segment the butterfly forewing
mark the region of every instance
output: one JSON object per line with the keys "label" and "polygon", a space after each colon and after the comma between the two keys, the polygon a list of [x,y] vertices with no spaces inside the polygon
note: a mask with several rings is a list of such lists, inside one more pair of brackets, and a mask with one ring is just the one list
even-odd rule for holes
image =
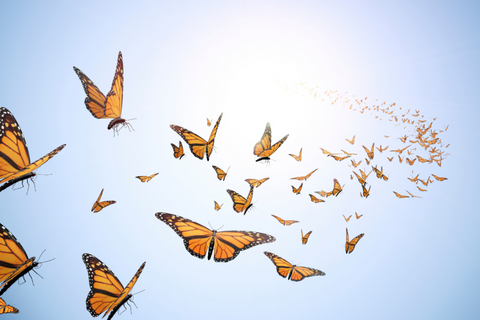
{"label": "butterfly forewing", "polygon": [[19,310],[16,308],[6,304],[6,303],[1,297],[0,299],[0,314],[12,313],[16,314],[19,313]]}
{"label": "butterfly forewing", "polygon": [[120,118],[121,116],[123,100],[123,87],[124,77],[123,58],[121,52],[119,52],[115,74],[112,84],[112,87],[106,98],[105,109],[105,116],[108,118]]}

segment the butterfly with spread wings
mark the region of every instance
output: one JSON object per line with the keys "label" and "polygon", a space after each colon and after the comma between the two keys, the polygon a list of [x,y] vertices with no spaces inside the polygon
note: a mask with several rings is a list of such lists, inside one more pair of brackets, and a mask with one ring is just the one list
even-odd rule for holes
{"label": "butterfly with spread wings", "polygon": [[91,212],[97,213],[98,212],[104,208],[108,206],[116,203],[117,202],[113,200],[105,201],[100,201],[101,198],[103,194],[104,189],[103,188],[98,198],[92,207]]}
{"label": "butterfly with spread wings", "polygon": [[183,146],[180,140],[179,142],[179,146],[178,148],[175,144],[171,143],[171,145],[173,149],[174,153],[174,157],[179,159],[179,160],[185,155],[184,153]]}
{"label": "butterfly with spread wings", "polygon": [[216,211],[220,210],[223,205],[224,204],[220,205],[215,201],[214,202],[214,206],[215,204],[214,208]]}
{"label": "butterfly with spread wings", "polygon": [[213,169],[215,170],[217,174],[217,178],[221,181],[223,180],[224,181],[228,172],[228,171],[230,167],[228,168],[226,172],[219,168],[219,167],[212,165]]}
{"label": "butterfly with spread wings", "polygon": [[403,195],[400,194],[394,191],[393,192],[397,197],[401,199],[404,198],[411,198],[409,196]]}
{"label": "butterfly with spread wings", "polygon": [[231,197],[233,202],[233,207],[235,211],[239,213],[244,212],[244,216],[245,215],[252,205],[253,191],[254,187],[252,186],[251,185],[249,193],[246,199],[242,196],[233,190],[227,189],[227,191]]}
{"label": "butterfly with spread wings", "polygon": [[302,239],[302,243],[303,245],[307,244],[309,238],[312,232],[312,231],[309,232],[304,235],[303,232],[303,230],[301,230]]}
{"label": "butterfly with spread wings", "polygon": [[297,161],[300,162],[302,159],[302,148],[301,148],[298,156],[297,156],[293,154],[288,154],[291,156]]}
{"label": "butterfly with spread wings", "polygon": [[10,286],[26,274],[39,265],[39,263],[35,261],[35,257],[28,258],[27,254],[22,246],[11,232],[4,226],[0,223],[0,289],[1,287],[0,296],[7,291]]}
{"label": "butterfly with spread wings", "polygon": [[303,181],[302,184],[297,188],[295,188],[294,186],[290,186],[292,187],[292,192],[296,194],[297,195],[299,195],[303,186]]}
{"label": "butterfly with spread wings", "polygon": [[295,179],[301,181],[305,180],[306,181],[314,172],[318,170],[318,168],[314,170],[305,176],[291,178],[291,179]]}
{"label": "butterfly with spread wings", "polygon": [[274,264],[276,266],[277,272],[280,276],[289,280],[296,281],[301,281],[307,277],[314,276],[323,276],[327,274],[320,270],[312,268],[300,266],[293,265],[284,259],[272,253],[264,251],[264,253]]}
{"label": "butterfly with spread wings", "polygon": [[224,231],[220,232],[216,230],[211,230],[200,224],[180,216],[167,213],[158,212],[154,215],[170,227],[183,239],[186,250],[192,255],[201,259],[207,255],[209,261],[213,255],[215,262],[228,262],[236,258],[241,251],[248,249],[254,246],[275,241],[275,237],[267,234],[253,231]]}
{"label": "butterfly with spread wings", "polygon": [[60,146],[35,162],[31,163],[28,148],[23,133],[18,123],[12,113],[7,109],[3,107],[0,110],[0,184],[6,183],[0,187],[1,191],[16,183],[33,177],[36,175],[33,171],[37,169],[49,160],[65,147],[65,144]]}
{"label": "butterfly with spread wings", "polygon": [[260,180],[256,179],[245,179],[246,182],[250,184],[250,186],[257,187],[258,187],[263,183],[268,180],[269,180],[269,177],[261,179]]}
{"label": "butterfly with spread wings", "polygon": [[346,141],[353,145],[355,142],[355,134],[351,140],[345,139]]}
{"label": "butterfly with spread wings", "polygon": [[440,177],[433,174],[432,175],[437,181],[441,181],[448,180],[448,178],[444,177]]}
{"label": "butterfly with spread wings", "polygon": [[136,178],[137,178],[142,182],[148,182],[154,177],[157,175],[158,175],[158,173],[154,173],[156,174],[153,174],[149,176],[136,176]]}
{"label": "butterfly with spread wings", "polygon": [[356,217],[356,219],[360,219],[363,215],[364,214],[358,215],[355,211]]}
{"label": "butterfly with spread wings", "polygon": [[1,297],[0,299],[0,314],[12,313],[17,314],[19,313],[19,310],[16,308],[6,304],[6,303]]}
{"label": "butterfly with spread wings", "polygon": [[123,99],[123,87],[124,77],[123,58],[121,53],[119,51],[115,73],[111,88],[106,97],[98,88],[82,71],[75,67],[73,67],[82,84],[87,97],[85,100],[85,104],[87,108],[95,118],[100,119],[109,118],[113,118],[110,122],[107,128],[112,129],[117,133],[118,133],[120,129],[126,126],[129,130],[134,128],[125,119],[121,118]]}
{"label": "butterfly with spread wings", "polygon": [[299,221],[293,220],[285,220],[279,217],[272,214],[272,216],[278,220],[279,222],[280,223],[284,225],[285,226],[289,226],[295,223],[299,223]]}
{"label": "butterfly with spread wings", "polygon": [[119,280],[109,268],[104,263],[94,256],[87,253],[83,253],[82,258],[88,272],[90,291],[86,300],[86,308],[94,318],[105,312],[104,317],[108,315],[108,320],[112,319],[115,314],[121,306],[125,304],[132,296],[131,291],[137,281],[145,266],[146,262],[141,265],[128,285],[124,288]]}
{"label": "butterfly with spread wings", "polygon": [[255,161],[258,162],[263,160],[267,161],[270,160],[270,157],[285,141],[288,138],[289,134],[285,136],[279,141],[272,146],[271,143],[271,128],[270,123],[267,123],[265,130],[262,137],[260,141],[255,144],[253,154],[260,158]]}
{"label": "butterfly with spread wings", "polygon": [[180,126],[174,125],[170,125],[171,129],[178,133],[188,144],[193,155],[202,160],[205,154],[208,162],[210,157],[213,150],[215,137],[221,120],[223,115],[223,112],[219,117],[209,137],[208,142],[196,134]]}
{"label": "butterfly with spread wings", "polygon": [[322,202],[326,202],[322,199],[320,199],[311,194],[309,194],[310,197],[312,202],[317,203]]}
{"label": "butterfly with spread wings", "polygon": [[367,154],[368,157],[371,161],[374,157],[374,144],[373,142],[372,146],[371,150],[370,150],[364,146],[362,146]]}
{"label": "butterfly with spread wings", "polygon": [[348,227],[346,230],[346,240],[345,249],[347,254],[351,253],[354,249],[359,240],[365,235],[363,233],[357,236],[350,241],[349,240]]}

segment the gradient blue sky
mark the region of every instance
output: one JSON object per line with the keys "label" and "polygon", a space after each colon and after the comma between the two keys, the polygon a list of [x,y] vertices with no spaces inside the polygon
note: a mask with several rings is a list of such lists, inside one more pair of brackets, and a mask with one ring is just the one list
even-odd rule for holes
{"label": "gradient blue sky", "polygon": [[[1,297],[21,311],[3,318],[90,319],[84,303],[89,291],[88,276],[80,255],[91,252],[109,266],[125,286],[143,261],[147,264],[133,291],[146,290],[133,299],[138,307],[114,318],[129,319],[275,319],[308,318],[341,319],[478,319],[480,260],[475,253],[479,222],[474,181],[478,181],[478,106],[480,38],[479,7],[475,1],[327,1],[114,1],[1,2],[0,7],[1,106],[10,109],[23,129],[33,161],[66,142],[67,147],[37,171],[36,189],[5,190],[0,194],[2,206],[0,220],[20,241],[30,256],[38,256],[46,248],[41,260],[56,259],[37,270],[44,279],[32,273],[35,287],[28,276],[24,285],[14,285]],[[299,82],[318,89],[319,94],[331,89],[352,97],[395,104],[397,108],[417,110],[428,120],[435,118],[436,130],[450,128],[441,137],[450,155],[441,165],[388,163],[384,154],[377,154],[375,161],[391,177],[387,183],[370,176],[371,198],[359,198],[360,184],[349,179],[348,161],[338,162],[324,156],[320,150],[358,152],[358,160],[365,156],[362,145],[404,146],[396,137],[412,133],[390,122],[348,110],[339,104],[295,92]],[[153,216],[158,211],[173,213],[221,230],[251,230],[273,234],[278,241],[242,251],[236,259],[226,264],[194,258],[185,250],[182,240],[168,227]],[[85,94],[72,66],[80,68],[106,94],[111,86],[118,52],[123,53],[125,73],[123,118],[130,119],[135,131],[122,130],[118,138],[106,129],[108,121],[94,119],[84,106]],[[205,118],[215,119],[224,112],[210,161],[195,159],[188,149],[182,161],[173,158],[171,145],[181,139],[168,125],[181,125],[206,138],[211,133]],[[293,263],[323,270],[327,276],[310,278],[297,283],[279,277],[264,251],[273,252]],[[269,166],[255,162],[252,147],[260,138],[267,122],[271,122],[273,142],[290,133],[290,137],[275,154]],[[249,188],[243,179],[265,177],[271,179],[254,191],[254,209],[245,216],[234,212],[227,188],[246,195]],[[391,191],[420,193],[407,178],[413,170],[423,178],[433,173],[449,180],[430,184],[422,199],[397,199]],[[307,193],[333,188],[333,177],[346,185],[341,195],[322,204],[312,204]],[[345,226],[351,235],[366,233],[351,256],[344,254]],[[297,197],[291,192],[292,178],[317,169]],[[94,215],[89,210],[103,187],[103,200],[117,200],[116,204]],[[231,167],[225,182],[218,181],[211,166]],[[270,214],[301,221],[289,227],[281,226]],[[300,230],[313,232],[306,247],[301,245]],[[304,159],[300,164],[287,155],[302,149]],[[134,176],[160,174],[148,183],[142,183]],[[346,223],[341,215],[365,214]],[[219,212],[213,211],[213,200],[225,204]],[[355,135],[357,141],[353,147],[344,140]]]}

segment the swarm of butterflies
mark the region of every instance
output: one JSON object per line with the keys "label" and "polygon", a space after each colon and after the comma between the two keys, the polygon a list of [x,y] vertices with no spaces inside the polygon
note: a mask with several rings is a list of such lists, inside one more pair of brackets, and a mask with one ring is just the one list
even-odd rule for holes
{"label": "swarm of butterflies", "polygon": [[[240,252],[258,245],[270,243],[276,240],[274,236],[256,231],[222,231],[212,230],[195,221],[171,213],[157,212],[154,216],[164,223],[183,239],[186,250],[192,255],[200,259],[213,257],[214,262],[228,262],[236,258]],[[12,113],[2,106],[0,113],[0,192],[17,183],[34,178],[36,170],[64,148],[65,144],[60,146],[35,162],[31,162],[25,138],[19,125]],[[86,301],[86,308],[94,318],[103,313],[110,320],[121,307],[130,300],[133,287],[144,269],[146,262],[141,265],[125,288],[111,270],[99,259],[91,254],[85,253],[81,256],[87,270],[90,289]],[[122,128],[134,129],[130,123],[121,117],[123,98],[123,85],[124,77],[123,58],[120,51],[111,90],[105,96],[99,89],[79,68],[73,67],[81,82],[86,95],[85,106],[96,119],[112,119],[107,128],[118,135]],[[34,256],[29,258],[21,244],[7,228],[0,223],[0,297],[4,293],[19,279],[39,265]],[[430,152],[429,160],[418,155],[412,159],[406,159],[410,166],[417,160],[421,162],[435,162],[440,166],[442,161],[448,154],[440,150],[441,144],[436,131],[432,130],[432,123],[427,127],[423,121],[413,122],[410,120],[402,122],[416,125],[414,139],[409,146],[390,151],[397,153],[400,162],[404,161],[400,156],[406,149],[410,156],[416,148],[409,148],[416,143]],[[177,125],[170,126],[187,144],[192,154],[197,158],[210,160],[216,136],[223,114],[217,120],[207,141],[189,130]],[[299,281],[312,276],[324,276],[325,272],[314,268],[294,265],[276,254],[265,251],[264,254],[271,260],[280,276],[293,281]],[[261,139],[253,146],[253,154],[258,157],[257,162],[269,161],[274,153],[288,138],[288,134],[272,145],[271,138],[271,124],[267,123]],[[231,189],[226,190],[232,199],[234,211],[245,215],[251,207],[254,191],[270,178],[244,180],[251,186],[246,198]],[[367,198],[370,194],[371,187],[367,189],[367,179],[373,170],[378,179],[388,180],[381,167],[371,164],[372,170],[368,173],[364,170],[352,171],[362,188],[359,196]],[[363,147],[367,156],[361,160],[349,159],[354,170],[363,160],[368,166],[375,157],[374,143],[371,148]],[[316,191],[321,197],[338,196],[344,188],[337,179],[333,179],[333,189],[328,191]],[[348,230],[346,229],[345,253],[351,254],[364,234],[359,234],[350,240]],[[333,153],[321,148],[322,153],[336,161],[342,161],[358,155],[342,150],[342,153]],[[102,201],[103,189],[90,210],[96,213],[117,202],[113,200]],[[302,190],[303,184],[319,169],[315,169],[304,176],[290,178],[302,182],[298,187],[292,185],[292,192],[298,195]],[[172,143],[173,156],[180,160],[185,155],[181,140],[178,146]],[[0,298],[0,313],[19,313],[18,309],[8,305]],[[228,173],[217,166],[212,165],[219,181],[224,181]],[[392,114],[391,108],[367,107],[363,106],[362,113],[367,110],[374,110]],[[284,226],[289,226],[300,221],[286,220],[272,214],[275,219]],[[434,181],[417,177],[407,178],[414,183],[422,182],[426,186]],[[136,176],[142,183],[147,183],[159,173],[148,176]],[[304,246],[313,232],[304,233],[301,229],[301,241]],[[326,201],[309,193],[311,202],[320,203]],[[302,148],[298,155],[290,154],[296,161],[302,161]],[[220,210],[223,206],[214,201],[214,210]],[[437,181],[443,181],[448,178],[431,175]],[[393,191],[398,198],[410,197]],[[351,139],[345,139],[353,146],[355,142],[355,136]],[[317,94],[313,89],[308,91],[315,99]],[[381,153],[390,147],[381,147],[376,149]],[[408,136],[399,139],[405,144]],[[211,127],[212,121],[207,118],[207,125]],[[357,220],[363,216],[355,213]],[[343,216],[346,222],[352,218]],[[422,193],[427,190],[417,187]],[[341,98],[337,95],[334,102]],[[418,117],[418,111],[412,117]],[[393,157],[388,159],[391,163]],[[413,197],[417,197],[407,191]]]}

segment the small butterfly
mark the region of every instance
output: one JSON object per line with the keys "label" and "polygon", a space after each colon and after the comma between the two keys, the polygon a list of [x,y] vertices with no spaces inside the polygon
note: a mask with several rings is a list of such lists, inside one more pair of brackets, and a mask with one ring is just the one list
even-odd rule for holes
{"label": "small butterfly", "polygon": [[301,148],[298,156],[297,156],[293,154],[288,154],[291,156],[297,161],[300,162],[302,159],[302,148]]}
{"label": "small butterfly", "polygon": [[279,222],[285,226],[290,226],[292,224],[297,223],[300,221],[292,220],[283,220],[283,219],[272,214],[272,216],[276,218]]}
{"label": "small butterfly", "polygon": [[158,175],[158,173],[154,173],[156,174],[153,174],[149,176],[136,176],[136,178],[137,178],[142,182],[148,182],[154,177],[157,175]]}
{"label": "small butterfly", "polygon": [[346,141],[353,145],[355,142],[355,134],[352,139],[352,140],[345,139]]}
{"label": "small butterfly", "polygon": [[229,189],[227,189],[227,191],[231,197],[234,204],[233,205],[234,210],[239,213],[244,212],[244,216],[246,214],[248,210],[252,205],[253,191],[254,187],[252,186],[251,185],[249,193],[246,200],[243,196],[242,196],[234,191]]}
{"label": "small butterfly", "polygon": [[91,212],[95,212],[96,213],[103,209],[104,208],[112,204],[114,204],[117,202],[113,200],[108,201],[104,201],[100,202],[104,189],[103,188],[97,200],[94,204],[91,210]]}
{"label": "small butterfly", "polygon": [[392,192],[399,198],[409,198],[409,196],[402,195],[394,191]]}
{"label": "small butterfly", "polygon": [[293,265],[284,259],[272,253],[268,252],[263,253],[273,262],[277,269],[277,272],[281,277],[288,278],[288,280],[296,281],[300,281],[307,277],[314,276],[324,276],[325,274],[324,272],[317,269],[312,268]]}
{"label": "small butterfly", "polygon": [[364,215],[362,214],[363,215],[358,215],[355,211],[356,217],[356,219],[358,219]]}
{"label": "small butterfly", "polygon": [[303,234],[303,230],[301,230],[302,238],[302,243],[303,245],[307,244],[307,242],[312,232],[312,231],[309,232],[304,235]]}
{"label": "small butterfly", "polygon": [[214,209],[218,211],[219,210],[220,210],[223,205],[224,204],[220,205],[215,201],[214,200],[214,205],[215,205]]}
{"label": "small butterfly", "polygon": [[294,186],[290,186],[292,187],[292,192],[298,195],[299,195],[303,186],[303,182],[298,188],[295,188]]}
{"label": "small butterfly", "polygon": [[253,179],[245,179],[246,182],[250,184],[250,186],[257,187],[258,187],[267,180],[269,179],[268,176],[267,178],[259,179],[261,180]]}
{"label": "small butterfly", "polygon": [[315,203],[324,202],[325,202],[324,200],[316,198],[314,195],[310,194],[308,195],[311,197],[311,201]]}
{"label": "small butterfly", "polygon": [[304,180],[306,181],[314,172],[318,170],[318,168],[314,170],[305,176],[290,178],[293,179],[300,180],[300,181]]}
{"label": "small butterfly", "polygon": [[346,242],[345,249],[347,254],[351,253],[354,249],[359,240],[365,235],[363,233],[357,236],[350,241],[349,240],[348,227],[346,230]]}
{"label": "small butterfly", "polygon": [[350,219],[352,215],[351,215],[347,218],[343,215],[344,218],[346,222],[349,222]]}

